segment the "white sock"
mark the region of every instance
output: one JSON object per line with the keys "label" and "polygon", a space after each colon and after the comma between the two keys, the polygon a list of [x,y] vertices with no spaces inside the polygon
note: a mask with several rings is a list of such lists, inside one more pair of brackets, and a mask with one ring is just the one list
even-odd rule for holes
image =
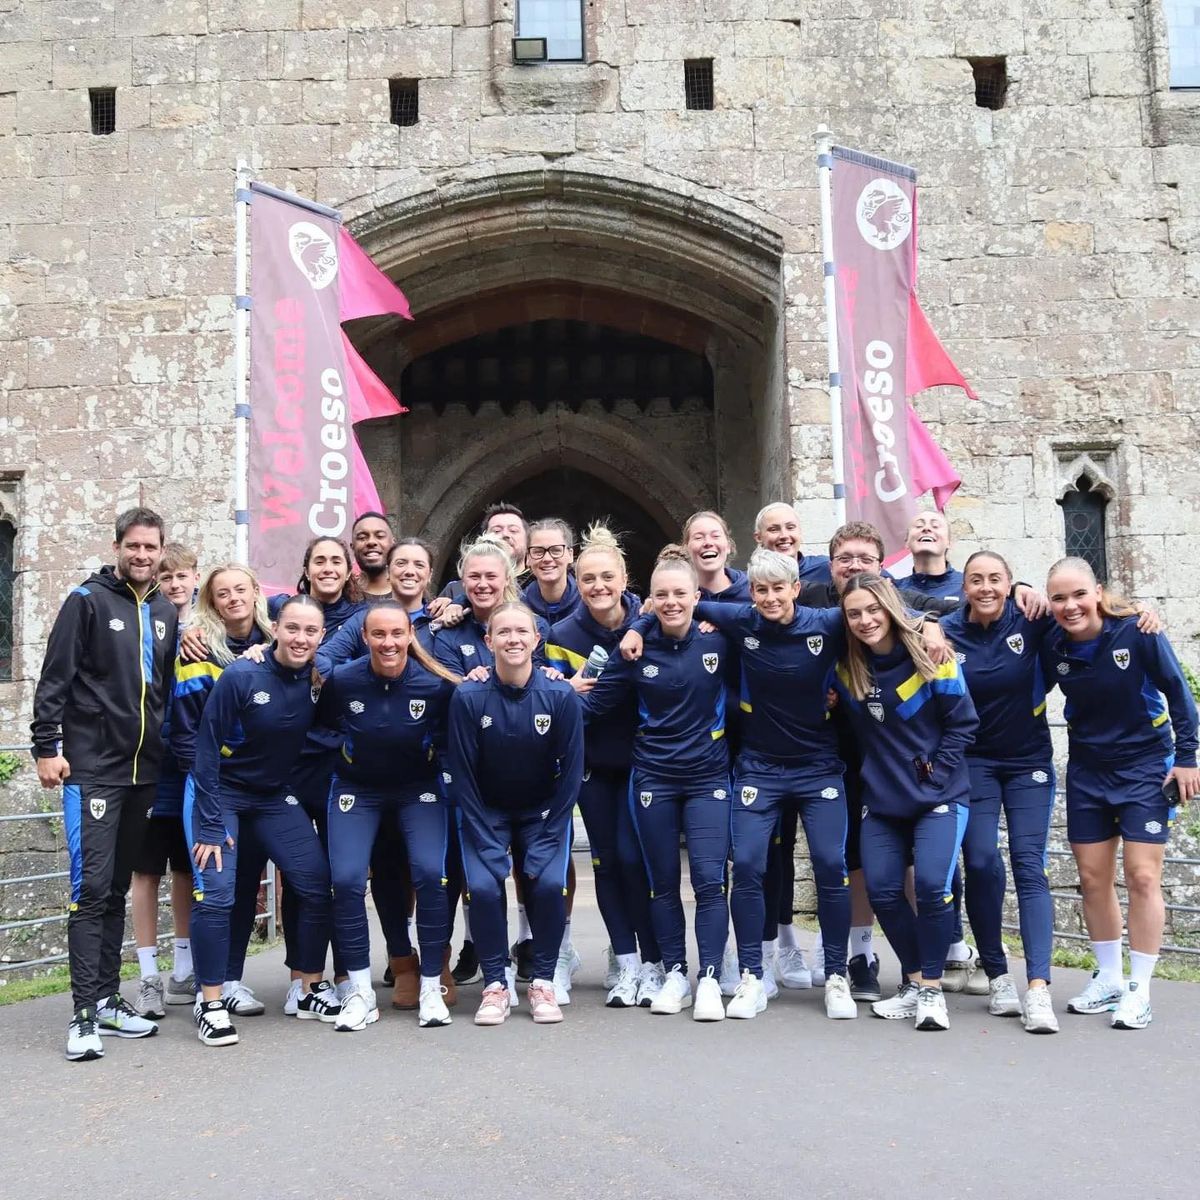
{"label": "white sock", "polygon": [[415,914],[410,914],[407,919],[406,926],[406,930],[410,945],[417,946],[416,929]]}
{"label": "white sock", "polygon": [[764,941],[762,944],[762,958],[765,966],[768,962],[773,962],[777,953],[778,941]]}
{"label": "white sock", "polygon": [[1151,981],[1158,956],[1140,952],[1130,949],[1130,984],[1137,984],[1137,991],[1148,998]]}
{"label": "white sock", "polygon": [[190,938],[175,938],[174,943],[174,960],[172,970],[173,977],[180,982],[193,973],[193,963],[190,945]]}
{"label": "white sock", "polygon": [[1118,986],[1123,985],[1123,968],[1121,946],[1121,939],[1108,941],[1093,941],[1092,946],[1097,962],[1099,980],[1103,983]]}
{"label": "white sock", "polygon": [[873,954],[873,925],[866,926],[855,926],[850,929],[850,936],[849,957],[852,958],[863,954],[869,963]]}
{"label": "white sock", "polygon": [[778,927],[778,945],[780,949],[795,947],[797,943],[795,935],[795,928],[793,924],[785,925],[781,923]]}
{"label": "white sock", "polygon": [[369,968],[348,971],[348,977],[351,987],[355,989],[359,988],[369,991],[371,987],[371,973]]}
{"label": "white sock", "polygon": [[817,961],[823,961],[823,940],[821,932],[818,930],[815,939],[812,952]]}
{"label": "white sock", "polygon": [[636,971],[641,965],[641,961],[639,955],[635,953],[628,954],[616,954],[616,959],[619,970],[632,970]]}
{"label": "white sock", "polygon": [[241,982],[240,980],[228,980],[223,983],[222,988],[223,996],[233,991]]}
{"label": "white sock", "polygon": [[156,958],[156,947],[137,947],[137,954],[141,976],[144,979],[157,974],[158,970]]}
{"label": "white sock", "polygon": [[946,962],[966,962],[970,960],[971,955],[970,948],[966,942],[960,940],[950,945],[946,953]]}
{"label": "white sock", "polygon": [[569,917],[565,922],[563,935],[560,944],[560,949],[565,949],[571,947],[571,921]]}
{"label": "white sock", "polygon": [[472,941],[469,911],[469,906],[465,901],[462,905],[462,913],[464,929],[464,941]]}
{"label": "white sock", "polygon": [[517,941],[520,942],[530,939],[532,935],[527,916],[526,910],[523,904],[517,904],[518,924]]}

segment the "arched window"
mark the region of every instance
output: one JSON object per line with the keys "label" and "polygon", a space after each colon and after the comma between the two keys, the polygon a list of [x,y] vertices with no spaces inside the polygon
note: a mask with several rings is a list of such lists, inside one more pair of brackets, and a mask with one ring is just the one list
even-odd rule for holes
{"label": "arched window", "polygon": [[11,680],[14,636],[14,608],[13,597],[15,529],[8,521],[0,519],[0,680]]}
{"label": "arched window", "polygon": [[1200,0],[1164,0],[1170,73],[1169,84],[1172,89],[1200,89]]}
{"label": "arched window", "polygon": [[1058,502],[1063,508],[1065,552],[1068,556],[1081,557],[1090,564],[1098,580],[1107,580],[1107,563],[1105,525],[1105,515],[1108,499],[1087,476],[1080,476],[1074,489],[1067,492]]}

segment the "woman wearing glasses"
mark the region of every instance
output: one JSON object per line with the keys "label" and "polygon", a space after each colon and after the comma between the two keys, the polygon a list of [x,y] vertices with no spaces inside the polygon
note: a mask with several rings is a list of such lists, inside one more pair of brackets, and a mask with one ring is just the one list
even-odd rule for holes
{"label": "woman wearing glasses", "polygon": [[568,617],[580,605],[580,593],[570,570],[573,559],[574,532],[562,518],[545,518],[531,524],[526,562],[533,576],[524,590],[522,600],[538,615],[551,624]]}

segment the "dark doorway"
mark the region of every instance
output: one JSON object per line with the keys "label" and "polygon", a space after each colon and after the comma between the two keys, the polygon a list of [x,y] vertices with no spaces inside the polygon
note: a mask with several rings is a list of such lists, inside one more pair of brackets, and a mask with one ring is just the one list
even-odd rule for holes
{"label": "dark doorway", "polygon": [[[595,475],[567,466],[557,466],[507,488],[492,499],[514,503],[531,522],[539,518],[555,516],[564,518],[575,531],[577,549],[587,525],[602,518],[621,540],[628,565],[631,589],[644,595],[655,558],[664,544],[677,538],[678,531],[665,529],[634,500]],[[476,530],[482,517],[482,509],[456,535],[454,545]],[[457,561],[449,561],[438,589],[456,575]]]}

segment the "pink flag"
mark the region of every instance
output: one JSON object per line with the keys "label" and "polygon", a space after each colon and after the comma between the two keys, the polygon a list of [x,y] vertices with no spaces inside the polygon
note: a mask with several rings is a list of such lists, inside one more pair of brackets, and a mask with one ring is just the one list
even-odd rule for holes
{"label": "pink flag", "polygon": [[953,494],[961,484],[961,479],[940,448],[929,433],[911,404],[906,404],[909,447],[913,490],[918,495],[931,490],[937,508],[942,511]]}
{"label": "pink flag", "polygon": [[906,395],[910,397],[930,387],[946,385],[960,387],[973,399],[979,398],[950,358],[928,321],[913,289],[909,298],[908,332],[906,362]]}
{"label": "pink flag", "polygon": [[340,297],[340,321],[391,313],[411,320],[409,305],[402,291],[378,269],[345,228],[339,230],[338,252],[341,272]]}
{"label": "pink flag", "polygon": [[[343,330],[342,339],[348,369],[347,378],[351,417],[353,424],[369,419],[406,413],[408,409],[399,404],[391,392],[361,356]],[[356,505],[356,512],[367,511]]]}

